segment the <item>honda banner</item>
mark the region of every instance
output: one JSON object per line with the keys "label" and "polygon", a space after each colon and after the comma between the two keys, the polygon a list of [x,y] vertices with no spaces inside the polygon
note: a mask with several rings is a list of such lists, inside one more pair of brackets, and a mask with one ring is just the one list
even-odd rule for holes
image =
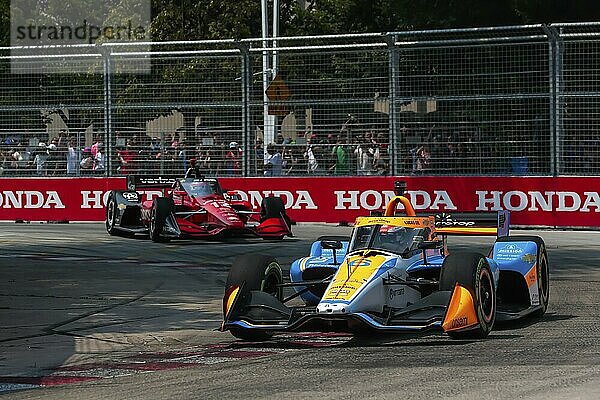
{"label": "honda banner", "polygon": [[[394,196],[394,182],[401,179],[407,183],[407,193],[416,211],[441,212],[463,212],[509,210],[511,214],[511,224],[523,226],[572,227],[600,227],[600,194],[594,190],[600,186],[600,178],[571,177],[315,177],[223,178],[219,180],[224,189],[237,191],[258,209],[263,197],[273,195],[282,197],[292,220],[299,222],[353,222],[357,216],[368,215],[371,211],[383,209],[390,198]],[[24,178],[0,179],[0,220],[67,221],[99,221],[104,219],[103,208],[107,193],[110,189],[125,189],[125,178],[52,178],[42,179]],[[147,200],[161,192],[156,190],[144,193]]]}
{"label": "honda banner", "polygon": [[108,192],[112,189],[126,189],[126,178],[1,178],[0,183],[0,220],[47,221],[101,221],[105,219],[104,206]]}
{"label": "honda banner", "polygon": [[600,227],[600,196],[597,190],[600,186],[600,178],[570,177],[358,177],[268,178],[221,179],[221,186],[238,190],[257,207],[261,198],[272,194],[283,198],[291,218],[296,221],[353,222],[357,216],[368,215],[370,211],[384,209],[388,200],[394,196],[394,182],[401,179],[407,183],[407,193],[416,211],[447,212],[495,211],[504,209],[511,211],[511,224],[527,226]]}

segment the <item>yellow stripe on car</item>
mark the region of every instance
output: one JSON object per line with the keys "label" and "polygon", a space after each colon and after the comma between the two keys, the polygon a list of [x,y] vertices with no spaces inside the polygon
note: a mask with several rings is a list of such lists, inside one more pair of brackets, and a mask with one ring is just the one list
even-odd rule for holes
{"label": "yellow stripe on car", "polygon": [[480,227],[482,228],[464,227],[437,227],[436,232],[440,234],[445,234],[470,235],[468,234],[475,235],[497,235],[497,227],[490,228],[486,228]]}
{"label": "yellow stripe on car", "polygon": [[398,227],[417,228],[426,228],[434,225],[434,217],[403,217],[358,217],[355,223],[355,227],[375,225],[385,225]]}
{"label": "yellow stripe on car", "polygon": [[239,294],[240,287],[236,285],[229,288],[224,298],[223,305],[223,313],[224,319],[226,319],[236,298],[237,298],[238,292]]}
{"label": "yellow stripe on car", "polygon": [[382,264],[390,258],[382,255],[366,257],[363,255],[353,255],[348,257],[339,268],[333,280],[323,298],[323,300],[340,300],[349,301],[355,296],[363,285],[369,282],[376,273]]}

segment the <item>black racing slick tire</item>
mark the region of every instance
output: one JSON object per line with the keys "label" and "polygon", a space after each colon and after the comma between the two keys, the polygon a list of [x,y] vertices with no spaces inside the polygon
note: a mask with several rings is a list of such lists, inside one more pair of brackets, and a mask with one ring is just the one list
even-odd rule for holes
{"label": "black racing slick tire", "polygon": [[154,242],[168,242],[170,239],[161,235],[167,219],[173,211],[174,206],[172,199],[164,197],[154,199],[150,214],[149,229],[149,233],[150,239]]}
{"label": "black racing slick tire", "polygon": [[448,335],[454,339],[479,339],[487,337],[491,330],[494,324],[496,315],[496,295],[493,276],[491,269],[485,257],[479,253],[471,252],[459,252],[448,255],[445,259],[441,270],[440,283],[440,290],[453,290],[457,283],[466,288],[470,291],[474,301],[475,311],[478,323],[475,328],[464,331],[447,331]]}
{"label": "black racing slick tire", "polygon": [[537,269],[538,291],[540,302],[540,307],[530,315],[536,317],[540,317],[544,315],[547,309],[549,301],[549,268],[548,257],[544,240],[538,236],[516,235],[506,237],[498,238],[497,242],[507,241],[514,242],[525,242],[527,241],[536,243],[538,249],[537,252]]}
{"label": "black racing slick tire", "polygon": [[[261,291],[272,295],[282,301],[283,294],[283,290],[280,285],[284,282],[281,267],[277,260],[271,256],[252,254],[246,255],[238,256],[234,261],[228,275],[225,287],[226,291],[232,286],[237,285],[243,288],[243,293],[239,294],[243,296],[251,291]],[[272,335],[270,332],[250,330],[241,328],[230,328],[231,334],[237,338],[247,341],[261,341],[268,340]]]}
{"label": "black racing slick tire", "polygon": [[277,196],[264,197],[261,203],[261,207],[260,216],[261,222],[269,218],[279,218],[283,215],[285,215],[285,206],[282,199]]}
{"label": "black racing slick tire", "polygon": [[118,207],[115,196],[114,191],[111,191],[108,197],[106,208],[106,216],[105,223],[106,229],[109,235],[113,236],[118,234],[118,229],[116,225],[117,214],[118,212]]}
{"label": "black racing slick tire", "polygon": [[[276,196],[264,197],[261,203],[260,216],[260,223],[270,218],[283,218],[288,227],[291,231],[291,221],[287,215],[285,208],[285,205],[281,197]],[[285,235],[283,235],[276,237],[263,237],[263,239],[268,240],[282,240]]]}

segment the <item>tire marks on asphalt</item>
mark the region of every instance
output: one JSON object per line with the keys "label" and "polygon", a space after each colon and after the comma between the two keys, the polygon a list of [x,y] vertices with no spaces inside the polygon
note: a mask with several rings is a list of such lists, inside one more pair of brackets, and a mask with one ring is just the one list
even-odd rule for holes
{"label": "tire marks on asphalt", "polygon": [[333,333],[284,334],[266,342],[248,342],[234,341],[202,346],[198,346],[194,349],[186,351],[160,352],[154,353],[141,353],[129,355],[104,362],[95,362],[61,366],[54,369],[44,376],[0,376],[0,394],[15,391],[85,382],[175,369],[192,368],[204,365],[209,365],[276,356],[280,354],[318,348],[339,346],[351,339],[351,335]]}

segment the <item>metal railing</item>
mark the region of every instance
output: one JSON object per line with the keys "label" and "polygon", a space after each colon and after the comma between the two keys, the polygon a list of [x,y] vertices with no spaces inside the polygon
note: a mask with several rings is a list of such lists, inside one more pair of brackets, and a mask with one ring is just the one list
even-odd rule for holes
{"label": "metal railing", "polygon": [[[208,176],[262,176],[266,159],[279,152],[282,175],[383,175],[392,174],[461,175],[600,175],[600,74],[595,62],[600,54],[600,24],[589,23],[305,37],[275,38],[265,48],[261,39],[98,45],[66,50],[60,46],[33,48],[0,48],[0,171],[3,176],[66,176],[140,174],[182,174],[194,160]],[[264,55],[277,55],[277,65],[263,71]],[[57,60],[51,71],[44,72],[39,63]],[[270,85],[265,96],[263,77]],[[266,174],[280,174],[277,167]],[[273,142],[271,154],[264,151]]]}

